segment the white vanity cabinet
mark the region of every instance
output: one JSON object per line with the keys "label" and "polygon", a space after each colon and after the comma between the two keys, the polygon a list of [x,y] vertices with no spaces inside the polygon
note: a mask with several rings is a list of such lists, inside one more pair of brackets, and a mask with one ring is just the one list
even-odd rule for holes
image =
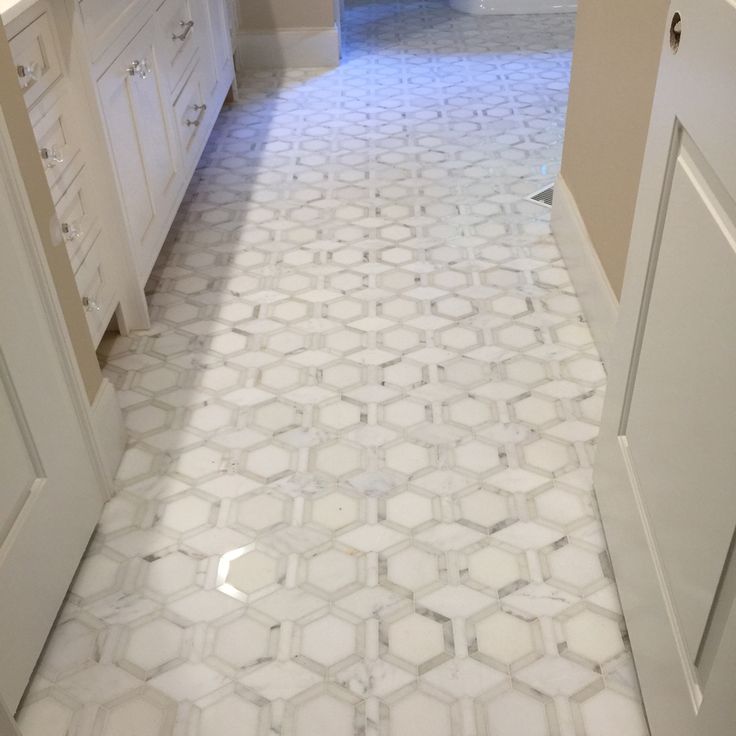
{"label": "white vanity cabinet", "polygon": [[234,82],[232,35],[233,14],[231,0],[35,0],[22,0],[2,13],[12,52],[71,263],[94,342],[98,343],[114,315],[122,332],[149,327],[144,288],[223,103]]}

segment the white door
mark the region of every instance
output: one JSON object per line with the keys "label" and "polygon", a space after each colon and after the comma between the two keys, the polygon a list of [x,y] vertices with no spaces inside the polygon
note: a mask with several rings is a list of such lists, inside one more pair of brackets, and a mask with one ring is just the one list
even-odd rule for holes
{"label": "white door", "polygon": [[[0,320],[0,702],[15,710],[98,518],[106,492],[99,467],[90,448],[92,443],[86,410],[71,359],[46,265],[40,254],[41,245],[28,206],[4,116],[0,110]],[[38,178],[44,179],[39,165]]]}
{"label": "white door", "polygon": [[610,384],[596,466],[596,486],[653,736],[723,736],[736,733],[736,305],[736,27],[736,4],[731,0],[683,0],[671,5],[640,189],[610,375]]}

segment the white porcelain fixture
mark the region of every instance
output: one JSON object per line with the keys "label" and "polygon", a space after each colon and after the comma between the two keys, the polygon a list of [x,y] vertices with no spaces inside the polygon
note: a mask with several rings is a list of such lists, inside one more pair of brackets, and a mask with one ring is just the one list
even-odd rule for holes
{"label": "white porcelain fixture", "polygon": [[558,0],[449,0],[450,7],[456,11],[476,15],[490,15],[549,13],[574,12],[577,8],[577,2],[566,2]]}

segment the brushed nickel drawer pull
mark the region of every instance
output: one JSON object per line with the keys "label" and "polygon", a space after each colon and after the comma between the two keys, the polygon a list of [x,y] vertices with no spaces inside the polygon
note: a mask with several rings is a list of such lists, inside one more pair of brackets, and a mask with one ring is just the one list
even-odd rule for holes
{"label": "brushed nickel drawer pull", "polygon": [[193,110],[199,113],[198,117],[194,120],[186,119],[185,122],[188,127],[192,126],[199,127],[206,112],[207,108],[207,104],[194,104],[192,106]]}
{"label": "brushed nickel drawer pull", "polygon": [[182,41],[186,40],[194,25],[193,19],[188,21],[180,21],[180,25],[184,30],[179,34],[172,34],[172,40],[177,40]]}

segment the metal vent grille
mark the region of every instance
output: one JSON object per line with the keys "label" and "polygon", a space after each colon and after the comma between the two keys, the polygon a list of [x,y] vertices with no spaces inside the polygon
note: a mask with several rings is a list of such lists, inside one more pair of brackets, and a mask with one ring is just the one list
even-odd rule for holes
{"label": "metal vent grille", "polygon": [[554,185],[549,185],[528,197],[529,200],[547,207],[552,207],[554,192]]}

